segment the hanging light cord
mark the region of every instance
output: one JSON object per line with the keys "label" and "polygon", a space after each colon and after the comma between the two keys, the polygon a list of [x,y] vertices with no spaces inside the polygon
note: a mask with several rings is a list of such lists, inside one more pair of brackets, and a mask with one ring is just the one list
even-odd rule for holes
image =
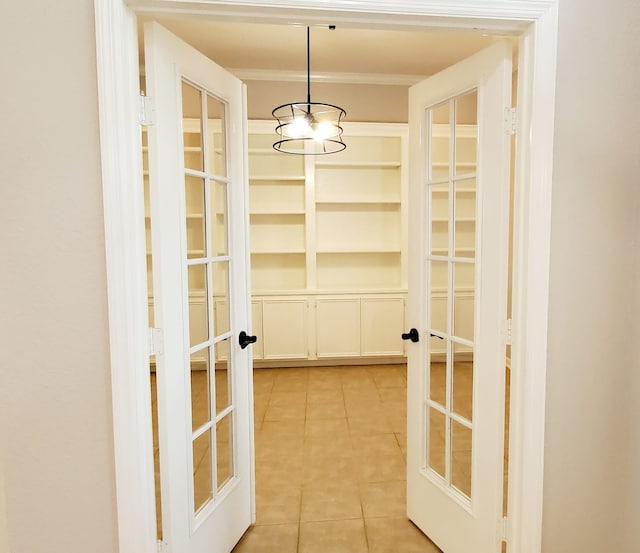
{"label": "hanging light cord", "polygon": [[311,96],[310,95],[310,29],[307,25],[307,96],[308,110],[310,111]]}

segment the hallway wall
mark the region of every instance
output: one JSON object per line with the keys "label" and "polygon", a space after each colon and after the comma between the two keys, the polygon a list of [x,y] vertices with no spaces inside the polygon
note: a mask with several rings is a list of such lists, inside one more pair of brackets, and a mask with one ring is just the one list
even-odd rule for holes
{"label": "hallway wall", "polygon": [[544,492],[543,553],[598,552],[634,553],[640,550],[640,537],[634,529],[640,516],[639,436],[637,422],[640,418],[638,340],[633,339],[640,309],[638,290],[638,255],[640,183],[640,112],[638,106],[640,43],[636,30],[640,22],[640,4],[635,0],[560,0],[560,12],[551,246],[551,287],[550,291]]}
{"label": "hallway wall", "polygon": [[85,0],[46,1],[0,2],[0,19],[3,23],[0,65],[3,70],[0,111],[0,225],[2,229],[0,247],[0,403],[3,407],[4,439],[0,446],[6,496],[6,520],[0,521],[0,533],[10,553],[116,553],[117,543],[110,379],[109,374],[103,214],[100,170],[93,2]]}

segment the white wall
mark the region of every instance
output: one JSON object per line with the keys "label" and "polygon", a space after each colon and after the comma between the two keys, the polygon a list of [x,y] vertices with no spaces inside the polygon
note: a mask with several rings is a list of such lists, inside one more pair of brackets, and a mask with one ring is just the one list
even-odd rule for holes
{"label": "white wall", "polygon": [[640,458],[638,451],[640,432],[639,340],[637,330],[640,307],[638,292],[638,254],[640,183],[640,71],[637,64],[640,57],[640,4],[635,0],[560,0],[560,14],[551,248],[551,270],[543,534],[543,553],[598,552],[637,553],[640,549],[637,524],[640,519]]}
{"label": "white wall", "polygon": [[12,553],[113,553],[117,551],[114,472],[107,337],[106,288],[99,152],[93,4],[87,0],[0,2],[2,27],[0,109],[0,397],[6,434],[0,462],[5,487],[6,517],[0,524],[6,531],[0,541]]}
{"label": "white wall", "polygon": [[[355,122],[406,123],[408,114],[408,87],[401,85],[369,85],[326,83],[311,83],[311,100],[341,106],[347,113],[345,121]],[[272,111],[276,106],[295,101],[306,101],[306,82],[247,81],[247,90],[248,115],[250,119],[273,120]]]}

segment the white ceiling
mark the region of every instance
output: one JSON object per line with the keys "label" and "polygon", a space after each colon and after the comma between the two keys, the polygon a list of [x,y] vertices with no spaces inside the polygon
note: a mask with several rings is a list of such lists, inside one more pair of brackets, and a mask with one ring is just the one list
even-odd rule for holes
{"label": "white ceiling", "polygon": [[[359,28],[338,28],[334,30],[319,26],[311,28],[311,72],[314,77],[343,82],[347,73],[353,81],[406,84],[417,81],[417,77],[431,75],[463,59],[501,38],[476,32],[435,30],[370,30]],[[294,80],[304,77],[306,70],[306,28],[298,25],[282,25],[213,20],[208,17],[154,17],[159,23],[221,65],[245,79],[275,78],[282,80]],[[139,20],[141,25],[148,19],[140,15]]]}

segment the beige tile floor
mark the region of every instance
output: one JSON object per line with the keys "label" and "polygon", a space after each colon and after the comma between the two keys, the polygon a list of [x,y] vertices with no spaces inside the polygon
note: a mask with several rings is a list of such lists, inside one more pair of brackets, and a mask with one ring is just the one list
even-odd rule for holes
{"label": "beige tile floor", "polygon": [[[437,548],[405,518],[406,392],[406,366],[402,365],[284,369],[257,369],[254,380],[256,433],[257,521],[234,550],[238,553],[339,552],[437,552]],[[470,417],[473,370],[469,363],[456,363],[452,376],[454,383],[453,405],[456,411]],[[470,439],[463,433],[458,440],[454,431],[452,478],[454,485],[465,492],[470,487]],[[212,445],[205,439],[194,444],[194,459],[198,459],[194,473],[196,510],[211,497],[211,468],[201,461]],[[192,371],[192,403],[195,426],[208,419],[207,371]],[[220,488],[231,472],[229,441],[224,426],[218,428],[218,472],[223,478],[215,484]],[[443,473],[444,439],[437,440],[443,420],[433,419],[435,449],[429,451],[430,465]],[[445,394],[445,364],[434,362],[431,367],[431,394],[436,400]],[[216,370],[216,405],[228,405],[226,370]],[[155,401],[155,376],[152,372],[151,377],[156,469],[156,494],[159,490],[157,428]],[[506,397],[509,398],[509,373],[507,369]],[[505,461],[505,515],[507,473]],[[508,417],[504,433],[508,437]],[[157,516],[160,521],[159,501]]]}
{"label": "beige tile floor", "polygon": [[266,369],[256,369],[254,375],[256,442],[256,476],[257,520],[234,549],[235,553],[429,553],[440,551],[405,516],[406,504],[405,458],[406,452],[406,368],[403,364],[378,366]]}

